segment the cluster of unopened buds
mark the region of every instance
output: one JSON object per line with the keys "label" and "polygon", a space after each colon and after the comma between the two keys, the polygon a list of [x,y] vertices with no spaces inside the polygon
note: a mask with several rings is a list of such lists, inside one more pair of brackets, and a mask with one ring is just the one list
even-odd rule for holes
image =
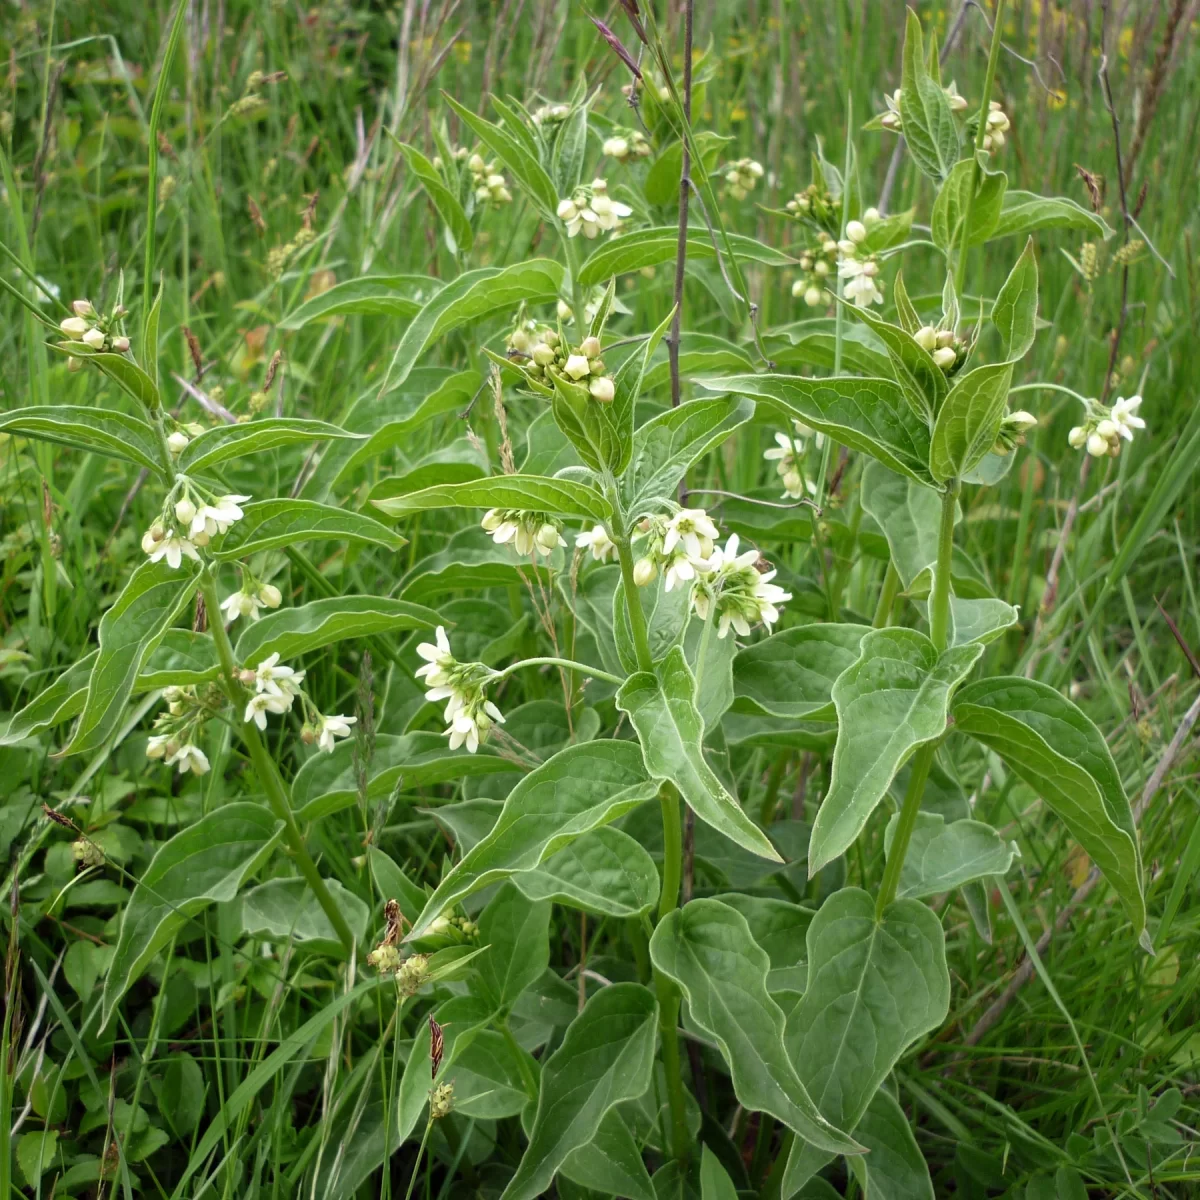
{"label": "cluster of unopened buds", "polygon": [[486,512],[481,522],[482,528],[492,535],[493,541],[500,545],[511,544],[520,557],[528,557],[534,554],[548,557],[557,549],[567,544],[562,535],[560,523],[545,513],[530,510],[508,509],[491,509]]}
{"label": "cluster of unopened buds", "polygon": [[179,475],[160,515],[143,535],[141,546],[152,562],[166,561],[171,569],[179,569],[184,558],[200,562],[199,549],[208,545],[213,537],[226,533],[230,527],[245,515],[240,505],[249,500],[248,496],[231,494],[220,496],[209,495],[185,475]]}
{"label": "cluster of unopened buds", "polygon": [[983,149],[989,152],[997,151],[1004,146],[1006,139],[1005,135],[1011,129],[1011,122],[998,101],[990,101],[983,141]]}
{"label": "cluster of unopened buds", "polygon": [[[776,446],[765,451],[763,457],[770,462],[775,462],[777,472],[783,484],[785,498],[800,499],[806,495],[815,495],[817,486],[802,473],[801,462],[808,439],[814,436],[814,431],[799,421],[793,421],[794,431],[791,435],[778,431],[775,435]],[[817,446],[821,444],[824,436],[818,433],[815,437]]]}
{"label": "cluster of unopened buds", "polygon": [[587,336],[573,351],[554,330],[542,329],[531,332],[519,329],[509,336],[509,348],[528,357],[527,373],[531,378],[550,383],[556,376],[578,385],[586,385],[592,398],[603,404],[611,403],[615,396],[615,385],[601,357],[602,347],[598,336]]}
{"label": "cluster of unopened buds", "polygon": [[575,190],[570,198],[562,200],[557,207],[557,216],[564,222],[569,237],[576,237],[581,231],[587,239],[594,239],[602,232],[616,231],[622,219],[632,214],[632,209],[627,205],[610,197],[607,192],[607,185],[605,179],[595,178],[590,185],[582,185]]}
{"label": "cluster of unopened buds", "polygon": [[559,124],[569,116],[571,111],[570,106],[564,103],[548,103],[538,107],[532,115],[533,124],[539,126]]}
{"label": "cluster of unopened buds", "polygon": [[1010,454],[1016,446],[1024,445],[1026,433],[1037,425],[1037,418],[1027,411],[1019,410],[1006,415],[1001,424],[996,441],[992,448],[993,453],[1003,456]]}
{"label": "cluster of unopened buds", "polygon": [[429,935],[433,935],[457,933],[466,938],[477,938],[479,931],[479,925],[466,917],[452,916],[448,917],[443,915],[435,919],[430,925],[428,931]]}
{"label": "cluster of unopened buds", "polygon": [[486,163],[477,152],[471,155],[467,162],[472,178],[472,188],[477,202],[498,205],[511,203],[513,198],[507,187],[505,176],[499,172],[497,162]]}
{"label": "cluster of unopened buds", "polygon": [[150,760],[164,760],[168,766],[176,765],[180,774],[190,772],[201,776],[209,771],[210,763],[204,751],[195,743],[203,724],[223,706],[224,698],[218,688],[210,687],[203,690],[190,686],[165,688],[163,695],[168,711],[159,714],[155,721],[155,732],[148,738],[146,754]]}
{"label": "cluster of unopened buds", "polygon": [[[466,146],[457,146],[452,149],[452,156],[455,162],[459,162],[466,161],[470,153]],[[432,165],[440,171],[444,170],[445,164],[440,155],[436,155],[432,161]]]}
{"label": "cluster of unopened buds", "polygon": [[82,836],[71,844],[72,856],[81,868],[100,867],[105,861],[105,856],[102,850],[96,843],[86,836]]}
{"label": "cluster of unopened buds", "polygon": [[793,282],[792,295],[796,298],[803,298],[808,307],[816,307],[821,304],[827,279],[838,257],[838,246],[836,240],[824,230],[818,230],[816,237],[816,246],[805,250],[800,256],[799,263],[803,275]]}
{"label": "cluster of unopened buds", "polygon": [[764,169],[761,163],[754,159],[742,158],[724,167],[722,171],[728,193],[734,200],[742,200],[753,190],[759,180],[763,177]]}
{"label": "cluster of unopened buds", "polygon": [[826,230],[837,228],[840,223],[840,207],[828,190],[813,183],[801,191],[796,193],[785,205],[786,211],[798,220],[812,223]]}
{"label": "cluster of unopened buds", "polygon": [[922,326],[913,335],[915,341],[930,354],[935,364],[948,375],[954,374],[965,361],[969,347],[965,341],[952,330],[946,329],[938,329],[932,326]]}
{"label": "cluster of unopened buds", "polygon": [[453,1111],[454,1091],[453,1082],[443,1082],[435,1086],[430,1093],[429,1110],[429,1118],[431,1122],[443,1119]]}
{"label": "cluster of unopened buds", "polygon": [[444,717],[450,750],[455,750],[464,745],[469,753],[474,754],[486,739],[493,725],[506,723],[498,707],[487,698],[486,689],[496,673],[482,663],[460,663],[453,655],[444,627],[438,626],[433,643],[422,643],[417,646],[417,653],[425,662],[414,674],[427,687],[426,700],[432,703],[447,701]]}
{"label": "cluster of unopened buds", "polygon": [[[126,310],[120,305],[107,316],[100,315],[88,299],[76,299],[71,306],[73,315],[61,321],[59,327],[62,333],[74,341],[80,342],[95,352],[107,351],[123,354],[130,349],[129,338],[114,332],[119,322],[126,315]],[[67,363],[71,369],[78,369],[82,364],[78,359],[70,358]]]}
{"label": "cluster of unopened buds", "polygon": [[1071,428],[1068,437],[1069,444],[1076,449],[1086,449],[1088,454],[1098,458],[1108,456],[1116,458],[1119,454],[1122,440],[1131,441],[1135,430],[1146,428],[1146,421],[1135,413],[1142,401],[1140,394],[1127,398],[1119,397],[1110,408],[1094,400],[1088,400],[1085,424]]}
{"label": "cluster of unopened buds", "polygon": [[867,307],[870,303],[883,304],[882,282],[878,280],[879,264],[876,256],[863,251],[862,245],[868,237],[869,227],[880,219],[878,210],[872,208],[864,212],[862,220],[850,220],[846,226],[846,237],[836,244],[841,255],[838,266],[838,274],[845,281],[843,289],[845,297],[859,307]]}
{"label": "cluster of unopened buds", "polygon": [[[902,121],[900,109],[901,89],[896,89],[893,93],[885,96],[887,110],[877,118],[881,126],[894,132],[899,132],[902,128]],[[949,85],[943,89],[952,112],[963,112],[968,106],[968,100],[958,93],[955,82],[951,81]]]}
{"label": "cluster of unopened buds", "polygon": [[619,129],[603,141],[602,154],[623,163],[632,158],[642,158],[650,155],[653,149],[646,137],[638,130]]}

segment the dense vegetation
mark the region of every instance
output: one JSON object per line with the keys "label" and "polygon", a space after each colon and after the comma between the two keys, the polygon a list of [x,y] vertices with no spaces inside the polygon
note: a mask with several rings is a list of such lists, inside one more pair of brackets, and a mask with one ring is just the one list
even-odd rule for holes
{"label": "dense vegetation", "polygon": [[126,9],[116,2],[9,11],[0,120],[0,513],[0,811],[6,951],[0,1043],[0,1196],[670,1198],[1191,1196],[1195,1190],[1200,831],[1191,737],[1200,709],[1196,578],[1198,106],[1194,5],[1093,3],[749,4],[584,7],[536,0],[294,8],[236,0]]}

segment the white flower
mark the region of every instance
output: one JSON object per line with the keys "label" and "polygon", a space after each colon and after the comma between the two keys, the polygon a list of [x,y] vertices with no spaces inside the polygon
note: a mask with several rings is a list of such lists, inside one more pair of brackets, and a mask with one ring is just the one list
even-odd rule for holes
{"label": "white flower", "polygon": [[590,375],[590,364],[588,358],[582,354],[571,354],[567,359],[563,369],[565,374],[577,381]]}
{"label": "white flower", "polygon": [[259,602],[257,597],[240,590],[231,594],[222,602],[221,608],[228,622],[236,621],[239,617],[246,617],[257,620],[259,609]]}
{"label": "white flower", "polygon": [[615,230],[618,226],[621,219],[632,215],[632,210],[628,205],[612,199],[605,194],[599,194],[594,196],[590,206],[596,217],[596,222],[603,231]]}
{"label": "white flower", "polygon": [[769,627],[779,620],[778,605],[792,598],[791,594],[772,582],[776,573],[773,569],[760,573],[757,567],[759,555],[755,548],[739,553],[739,540],[736,534],[731,534],[724,548],[715,548],[708,564],[711,572],[697,585],[693,595],[693,605],[702,619],[706,619],[714,608],[718,616],[718,638],[725,638],[732,627],[740,636],[748,636],[753,625],[760,622]]}
{"label": "white flower", "polygon": [[79,316],[67,318],[60,322],[60,330],[68,336],[77,339],[88,332],[91,328],[90,322]]}
{"label": "white flower", "polygon": [[147,757],[151,759],[161,759],[165,757],[172,738],[168,733],[159,735],[151,735],[148,740],[146,750]]}
{"label": "white flower", "polygon": [[253,721],[260,730],[265,730],[267,725],[267,713],[282,714],[289,711],[294,701],[294,694],[274,694],[263,692],[252,696],[245,708],[244,717],[245,722]]}
{"label": "white flower", "polygon": [[1083,448],[1087,441],[1088,437],[1087,430],[1082,426],[1075,426],[1069,432],[1068,437],[1068,441],[1071,447],[1077,450]]}
{"label": "white flower", "polygon": [[444,627],[438,625],[435,635],[436,643],[422,643],[417,646],[417,653],[426,662],[414,672],[416,678],[426,677],[426,684],[432,687],[442,685],[446,682],[446,671],[455,665],[456,661],[452,653]]}
{"label": "white flower", "polygon": [[196,547],[192,541],[179,535],[174,529],[169,529],[161,540],[152,543],[151,548],[147,549],[147,537],[153,538],[149,532],[143,539],[143,546],[152,562],[157,563],[165,558],[170,569],[179,569],[184,556],[199,563],[200,557]]}
{"label": "white flower", "polygon": [[1146,424],[1145,420],[1135,414],[1142,401],[1142,396],[1135,395],[1127,399],[1119,397],[1112,407],[1112,420],[1116,426],[1116,432],[1126,440],[1133,440],[1133,430],[1145,429]]}
{"label": "white flower", "polygon": [[1005,422],[1010,428],[1019,433],[1023,433],[1037,425],[1037,417],[1025,410],[1019,410],[1008,415]]}
{"label": "white flower", "polygon": [[576,548],[585,549],[590,548],[594,561],[603,562],[611,557],[615,558],[617,549],[603,525],[597,523],[591,531],[587,531],[578,535],[576,539]]}
{"label": "white flower", "polygon": [[619,159],[624,159],[629,153],[629,144],[626,138],[617,136],[606,139],[602,146],[602,154]]}
{"label": "white flower", "polygon": [[883,304],[883,296],[875,281],[879,266],[872,259],[864,260],[847,257],[838,262],[838,275],[847,281],[844,286],[844,295],[860,307],[865,307],[872,303]]}
{"label": "white flower", "polygon": [[455,750],[465,745],[468,752],[473,754],[477,752],[480,742],[486,739],[488,733],[494,723],[505,724],[505,719],[498,708],[490,701],[484,699],[477,707],[462,710],[455,715],[446,732],[449,738],[449,749]]}
{"label": "white flower", "polygon": [[326,752],[330,753],[334,750],[336,738],[350,736],[351,728],[357,722],[357,718],[353,716],[332,715],[321,717],[317,728],[319,749]]}
{"label": "white flower", "polygon": [[967,99],[958,93],[955,82],[951,81],[949,85],[944,88],[951,110],[956,112],[965,110],[968,105]]}
{"label": "white flower", "polygon": [[576,220],[579,214],[579,209],[573,200],[568,198],[561,200],[556,210],[559,218],[569,224]]}
{"label": "white flower", "polygon": [[179,773],[184,775],[188,770],[197,775],[203,775],[209,771],[210,765],[208,758],[200,748],[188,743],[178,747],[174,753],[166,759],[167,765],[178,764]]}
{"label": "white flower", "polygon": [[167,444],[171,454],[177,456],[186,448],[189,443],[189,438],[183,433],[177,430],[169,435],[167,439]]}
{"label": "white flower", "polygon": [[275,697],[287,697],[289,708],[291,699],[296,693],[305,675],[305,670],[296,670],[279,662],[280,654],[276,652],[262,660],[255,671],[255,682],[256,692]]}
{"label": "white flower", "polygon": [[226,533],[230,526],[243,517],[244,513],[240,504],[249,500],[250,496],[240,495],[226,495],[216,499],[213,504],[204,504],[197,509],[191,525],[192,534],[206,533],[210,537]]}
{"label": "white flower", "polygon": [[535,548],[544,556],[548,556],[558,547],[568,545],[557,526],[549,522],[545,522],[539,527],[534,535]]}
{"label": "white flower", "polygon": [[611,403],[615,397],[615,387],[613,379],[608,376],[598,376],[592,378],[589,384],[589,391],[592,397],[601,403]]}
{"label": "white flower", "polygon": [[696,578],[696,565],[683,551],[671,557],[668,561],[665,576],[665,590],[668,592],[672,591],[676,583],[690,582]]}
{"label": "white flower", "polygon": [[717,527],[702,509],[685,509],[676,513],[669,521],[663,541],[663,553],[669,556],[679,544],[690,559],[707,559],[712,552],[712,541],[720,535]]}

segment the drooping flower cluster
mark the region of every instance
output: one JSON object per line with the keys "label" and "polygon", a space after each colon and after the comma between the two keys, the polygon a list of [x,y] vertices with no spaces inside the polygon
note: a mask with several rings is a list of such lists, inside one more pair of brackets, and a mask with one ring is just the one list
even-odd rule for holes
{"label": "drooping flower cluster", "polygon": [[163,698],[167,704],[167,710],[156,717],[153,734],[147,739],[146,756],[152,760],[164,760],[167,765],[177,766],[180,774],[190,772],[201,776],[209,771],[210,763],[205,753],[196,743],[203,725],[225,705],[224,695],[214,684],[201,688],[194,686],[165,688]]}
{"label": "drooping flower cluster", "polygon": [[227,621],[232,622],[241,617],[257,620],[261,606],[273,609],[280,607],[282,599],[281,591],[274,585],[257,580],[246,567],[242,566],[242,585],[239,590],[231,594],[222,602],[221,607]]}
{"label": "drooping flower cluster", "polygon": [[923,326],[913,334],[914,340],[929,353],[935,364],[948,375],[953,375],[960,369],[967,357],[970,347],[968,343],[952,329],[943,329],[932,326]]}
{"label": "drooping flower cluster", "polygon": [[200,562],[199,548],[207,546],[213,537],[225,534],[232,525],[243,518],[244,512],[240,505],[249,500],[249,496],[233,494],[216,496],[184,474],[180,474],[167,497],[160,515],[143,535],[141,546],[152,562],[166,561],[170,568],[178,570],[184,558]]}
{"label": "drooping flower cluster", "polygon": [[646,157],[651,154],[652,148],[645,136],[638,130],[621,128],[616,130],[603,142],[602,153],[624,164],[632,158]]}
{"label": "drooping flower cluster", "polygon": [[494,542],[502,545],[511,543],[521,558],[536,554],[547,557],[556,549],[567,544],[561,533],[561,524],[548,514],[529,510],[507,509],[490,509],[484,516],[481,522],[482,528],[491,534]]}
{"label": "drooping flower cluster", "polygon": [[735,200],[742,200],[753,190],[759,179],[763,178],[764,170],[762,164],[756,160],[748,158],[742,158],[726,166],[722,170],[728,194]]}
{"label": "drooping flower cluster", "polygon": [[467,162],[467,167],[471,174],[471,185],[477,203],[490,203],[497,206],[511,203],[513,198],[507,187],[506,177],[499,172],[499,162],[488,163],[477,153],[471,155]]}
{"label": "drooping flower cluster", "polygon": [[592,398],[603,404],[611,403],[615,395],[615,385],[600,356],[602,348],[599,338],[592,336],[585,337],[578,347],[573,349],[553,330],[541,329],[532,334],[519,330],[510,336],[510,346],[514,345],[514,339],[518,338],[528,348],[518,352],[527,355],[526,373],[532,379],[551,384],[555,377],[566,379],[575,384],[586,384]]}
{"label": "drooping flower cluster", "polygon": [[608,196],[606,180],[597,177],[590,185],[582,185],[575,189],[571,197],[561,201],[557,208],[557,215],[565,224],[568,236],[573,238],[581,232],[590,240],[598,237],[601,232],[617,231],[622,219],[631,215],[633,210],[627,205]]}
{"label": "drooping flower cluster", "polygon": [[1140,394],[1127,398],[1119,397],[1110,408],[1094,400],[1088,400],[1085,422],[1071,429],[1068,436],[1069,444],[1076,449],[1086,448],[1088,454],[1097,458],[1106,456],[1117,457],[1120,452],[1122,440],[1131,441],[1135,431],[1146,428],[1146,421],[1136,413],[1142,402]]}
{"label": "drooping flower cluster", "polygon": [[864,251],[863,244],[868,236],[868,224],[878,220],[878,210],[871,209],[864,213],[864,221],[853,220],[848,222],[846,228],[846,238],[837,243],[841,255],[837,273],[845,281],[843,289],[845,297],[859,307],[867,307],[870,303],[883,304],[882,282],[878,280],[879,264],[876,256]]}
{"label": "drooping flower cluster", "polygon": [[120,321],[126,314],[124,307],[119,305],[107,316],[99,314],[88,299],[76,299],[72,304],[73,316],[62,320],[59,327],[63,334],[74,341],[80,342],[95,352],[105,351],[123,353],[129,351],[130,343],[128,338],[116,332]]}
{"label": "drooping flower cluster", "polygon": [[[765,460],[775,462],[777,473],[783,482],[785,498],[800,499],[807,495],[816,495],[816,485],[804,475],[801,464],[807,440],[814,437],[814,431],[798,420],[793,422],[794,433],[777,432],[775,436],[776,446],[765,451],[763,456]],[[815,433],[815,441],[818,446],[823,442],[823,434]]]}
{"label": "drooping flower cluster", "polygon": [[705,570],[693,589],[692,604],[697,614],[704,621],[712,615],[717,618],[719,639],[726,637],[731,627],[741,636],[749,636],[752,626],[761,623],[769,628],[779,620],[778,606],[791,598],[791,594],[772,582],[776,574],[774,569],[759,570],[760,555],[754,548],[739,554],[739,536],[731,533],[724,547],[717,547],[709,558]]}
{"label": "drooping flower cluster", "polygon": [[792,283],[792,297],[803,298],[808,307],[816,307],[822,303],[824,289],[832,268],[838,257],[838,246],[836,240],[824,230],[817,230],[815,244],[801,253],[798,263],[803,274]]}
{"label": "drooping flower cluster", "polygon": [[1024,445],[1026,433],[1038,424],[1036,417],[1024,410],[1008,413],[1003,420],[995,442],[992,448],[993,453],[1003,456],[1008,455],[1017,446]]}
{"label": "drooping flower cluster", "polygon": [[248,669],[242,672],[243,682],[255,689],[245,708],[244,719],[247,723],[253,721],[260,730],[266,730],[267,714],[281,715],[291,710],[296,697],[302,694],[301,684],[305,676],[305,670],[297,670],[280,662],[280,653],[274,652],[262,660],[254,670]]}
{"label": "drooping flower cluster", "polygon": [[639,586],[645,586],[654,580],[661,570],[664,574],[664,587],[669,593],[677,584],[694,582],[698,570],[703,570],[713,549],[714,541],[719,535],[719,530],[703,509],[683,508],[669,518],[658,516],[647,518],[640,527],[645,543],[634,569],[635,582]]}
{"label": "drooping flower cluster", "polygon": [[469,753],[475,754],[481,742],[485,741],[494,724],[503,724],[505,719],[497,706],[487,698],[486,689],[496,673],[481,663],[460,663],[453,655],[444,627],[438,626],[433,643],[422,643],[417,646],[417,653],[425,662],[414,674],[419,679],[424,679],[427,700],[433,703],[448,701],[443,715],[451,751],[465,745]]}

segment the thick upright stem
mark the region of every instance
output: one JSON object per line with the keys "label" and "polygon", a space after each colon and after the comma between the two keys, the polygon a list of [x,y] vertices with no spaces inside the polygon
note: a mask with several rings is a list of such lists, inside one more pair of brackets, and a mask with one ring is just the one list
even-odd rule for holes
{"label": "thick upright stem", "polygon": [[958,480],[950,480],[943,494],[937,560],[930,606],[930,637],[939,653],[947,648],[949,634],[951,571],[954,526],[959,484]]}
{"label": "thick upright stem", "polygon": [[[239,727],[253,766],[272,810],[284,825],[284,835],[298,867],[332,926],[348,955],[354,952],[355,938],[339,908],[334,901],[307,848],[292,811],[282,779],[253,722],[244,722]],[[209,617],[210,627],[230,700],[236,705],[239,695],[232,647],[221,620],[221,610],[214,580],[206,566],[202,575],[200,588]]]}
{"label": "thick upright stem", "polygon": [[634,578],[634,567],[631,548],[627,535],[617,536],[614,530],[614,541],[617,548],[635,652],[639,670],[653,671],[653,660],[649,645],[647,625],[641,601],[640,592]]}

